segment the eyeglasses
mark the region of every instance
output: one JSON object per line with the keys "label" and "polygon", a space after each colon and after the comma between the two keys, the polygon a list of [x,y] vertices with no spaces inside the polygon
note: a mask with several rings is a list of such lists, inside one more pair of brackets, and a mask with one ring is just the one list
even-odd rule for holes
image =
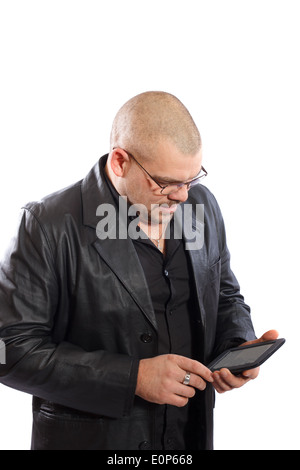
{"label": "eyeglasses", "polygon": [[189,190],[193,187],[200,183],[200,180],[207,176],[207,172],[202,165],[201,168],[199,175],[192,180],[188,182],[172,183],[165,185],[164,186],[161,184],[152,176],[150,174],[137,160],[131,153],[123,149],[142,169],[161,189],[160,194],[164,195],[168,195],[172,193],[177,191],[186,185],[186,189]]}

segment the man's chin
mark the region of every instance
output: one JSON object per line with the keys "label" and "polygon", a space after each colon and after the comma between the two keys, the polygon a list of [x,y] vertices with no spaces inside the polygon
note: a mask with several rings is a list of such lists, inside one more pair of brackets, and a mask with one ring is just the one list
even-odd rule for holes
{"label": "man's chin", "polygon": [[154,224],[161,224],[161,223],[165,224],[169,222],[172,218],[178,206],[177,204],[173,204],[172,206],[162,205],[151,210],[148,214],[148,221]]}

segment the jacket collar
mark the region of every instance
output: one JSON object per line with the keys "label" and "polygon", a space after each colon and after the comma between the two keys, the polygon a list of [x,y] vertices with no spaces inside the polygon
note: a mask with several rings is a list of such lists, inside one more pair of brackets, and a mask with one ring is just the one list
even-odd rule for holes
{"label": "jacket collar", "polygon": [[98,205],[104,202],[113,203],[111,195],[106,183],[105,174],[105,170],[104,170],[108,155],[104,155],[94,166],[82,182],[82,194],[83,216],[83,224],[95,229],[99,220],[96,214],[96,212]]}

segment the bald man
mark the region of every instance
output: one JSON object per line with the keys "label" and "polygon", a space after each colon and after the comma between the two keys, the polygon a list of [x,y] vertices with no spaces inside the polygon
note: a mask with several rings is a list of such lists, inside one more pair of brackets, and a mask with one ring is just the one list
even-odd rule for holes
{"label": "bald man", "polygon": [[6,363],[0,365],[0,382],[33,396],[32,450],[200,450],[213,448],[213,421],[214,389],[221,393],[241,386],[258,375],[258,370],[247,371],[235,378],[227,369],[212,374],[207,365],[214,357],[232,346],[276,338],[278,333],[270,331],[256,340],[249,309],[245,303],[231,269],[221,212],[213,195],[200,183],[206,172],[202,165],[202,151],[200,134],[189,112],[175,96],[161,92],[147,92],[132,98],[118,112],[112,126],[110,149],[83,180],[38,202],[28,204],[22,211],[18,232],[1,264],[0,281],[0,337],[6,348]]}

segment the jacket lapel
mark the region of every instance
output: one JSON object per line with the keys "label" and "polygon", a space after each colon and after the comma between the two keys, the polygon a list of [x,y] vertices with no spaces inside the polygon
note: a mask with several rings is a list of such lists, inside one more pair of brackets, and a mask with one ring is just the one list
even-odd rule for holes
{"label": "jacket lapel", "polygon": [[181,218],[183,237],[188,255],[190,259],[193,272],[194,280],[201,319],[202,325],[205,326],[205,313],[202,300],[203,298],[203,294],[207,280],[207,272],[208,262],[207,251],[204,236],[205,232],[204,213],[204,206],[200,204],[197,211],[195,213],[195,202],[193,205],[193,211],[190,212],[188,207],[190,203],[189,199],[184,203],[182,205],[182,211],[179,215],[176,211],[175,216]]}
{"label": "jacket lapel", "polygon": [[129,238],[123,240],[117,239],[113,240],[108,238],[104,240],[97,239],[93,244],[99,254],[115,274],[150,322],[156,330],[157,328],[156,318],[149,291],[143,270],[132,242]]}
{"label": "jacket lapel", "polygon": [[[92,244],[101,257],[114,273],[123,285],[155,329],[157,329],[156,318],[144,273],[137,254],[131,239],[128,236],[123,239],[118,238],[93,239]],[[95,229],[95,238],[96,236],[96,230],[99,219],[97,215],[97,207],[101,204],[110,204],[115,207],[116,205],[105,180],[104,169],[107,157],[106,155],[94,167],[83,181],[82,186],[83,224]],[[127,224],[125,228],[127,230]]]}

